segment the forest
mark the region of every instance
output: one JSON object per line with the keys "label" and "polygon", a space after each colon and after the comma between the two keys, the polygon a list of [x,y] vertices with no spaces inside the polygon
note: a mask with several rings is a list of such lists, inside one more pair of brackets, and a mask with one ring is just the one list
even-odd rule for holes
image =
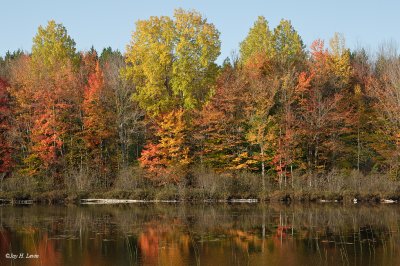
{"label": "forest", "polygon": [[0,59],[0,198],[61,200],[93,196],[117,198],[180,200],[251,198],[266,200],[274,198],[311,200],[316,198],[337,199],[360,197],[376,199],[400,197],[400,58],[395,46],[389,43],[384,44],[373,54],[362,48],[351,50],[346,47],[344,36],[336,32],[328,42],[319,39],[306,46],[290,21],[284,19],[272,30],[266,18],[259,16],[238,48],[238,52],[217,65],[221,44],[219,30],[198,12],[177,9],[172,17],[160,16],[137,21],[125,53],[108,47],[98,52],[93,48],[88,51],[77,51],[75,42],[63,25],[51,20],[47,25],[39,27],[30,52],[19,50],[9,52]]}

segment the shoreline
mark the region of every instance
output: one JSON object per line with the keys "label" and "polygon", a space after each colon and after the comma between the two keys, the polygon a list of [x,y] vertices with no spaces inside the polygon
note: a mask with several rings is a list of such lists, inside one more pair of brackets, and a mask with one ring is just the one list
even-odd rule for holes
{"label": "shoreline", "polygon": [[[294,203],[309,203],[352,204],[366,203],[379,204],[396,204],[400,203],[400,195],[382,196],[377,193],[368,194],[350,193],[300,193],[296,192],[274,191],[263,197],[240,197],[228,196],[224,198],[220,198],[194,197],[190,194],[183,196],[171,195],[176,197],[168,197],[164,198],[150,197],[140,198],[122,197],[128,193],[121,193],[120,197],[115,197],[115,191],[108,191],[112,196],[108,197],[106,193],[97,192],[91,193],[84,193],[81,195],[73,195],[65,193],[62,191],[54,191],[47,193],[33,196],[29,195],[22,196],[17,193],[9,192],[5,195],[2,191],[0,198],[0,205],[8,204],[15,205],[46,204],[63,204],[92,205],[102,205],[146,203],[197,203],[201,204],[206,203],[242,203],[253,204],[278,202],[287,204]],[[103,197],[98,196],[103,195]]]}

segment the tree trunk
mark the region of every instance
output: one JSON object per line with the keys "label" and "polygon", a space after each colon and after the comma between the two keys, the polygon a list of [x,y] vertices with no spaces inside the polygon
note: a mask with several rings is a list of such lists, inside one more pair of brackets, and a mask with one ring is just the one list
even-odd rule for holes
{"label": "tree trunk", "polygon": [[357,132],[357,170],[360,171],[360,129],[358,125]]}
{"label": "tree trunk", "polygon": [[290,167],[291,177],[291,183],[293,189],[294,186],[294,181],[293,170],[293,166],[291,163]]}
{"label": "tree trunk", "polygon": [[264,153],[263,144],[260,145],[261,153],[261,163],[262,179],[262,188],[264,192],[265,190],[265,170]]}

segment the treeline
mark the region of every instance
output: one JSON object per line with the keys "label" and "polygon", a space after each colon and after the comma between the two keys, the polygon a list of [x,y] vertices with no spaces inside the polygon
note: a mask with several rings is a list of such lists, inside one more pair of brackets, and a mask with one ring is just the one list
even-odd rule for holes
{"label": "treeline", "polygon": [[302,180],[310,186],[333,169],[355,170],[361,173],[385,173],[381,178],[397,180],[400,176],[400,57],[392,47],[383,48],[372,59],[363,49],[352,51],[346,48],[344,38],[336,33],[326,46],[322,40],[315,40],[307,50],[301,38],[288,20],[282,20],[272,31],[265,18],[259,17],[241,44],[238,56],[228,59],[220,66],[215,63],[220,53],[219,31],[198,13],[179,9],[172,17],[151,17],[147,20],[138,21],[125,55],[108,47],[99,54],[93,49],[86,52],[77,52],[74,41],[63,26],[51,20],[46,27],[40,27],[33,41],[31,53],[17,51],[0,58],[0,180],[29,180],[40,188],[64,188],[73,182],[76,189],[112,187],[121,173],[137,173],[153,185],[178,184],[195,185],[193,177],[198,169],[208,169],[225,176],[236,176],[244,172],[253,172],[259,176],[259,186],[265,188],[267,182],[275,183],[282,187],[291,186],[297,180]]}

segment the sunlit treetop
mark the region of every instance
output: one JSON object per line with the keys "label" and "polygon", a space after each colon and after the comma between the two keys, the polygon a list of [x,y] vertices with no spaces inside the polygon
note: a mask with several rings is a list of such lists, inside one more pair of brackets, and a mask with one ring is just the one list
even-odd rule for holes
{"label": "sunlit treetop", "polygon": [[147,20],[141,20],[136,23],[136,29],[132,36],[131,42],[127,49],[126,59],[128,66],[125,73],[126,77],[134,82],[137,90],[134,98],[149,115],[153,116],[178,108],[191,109],[199,107],[207,98],[217,73],[217,66],[215,62],[220,53],[220,46],[219,33],[213,24],[209,23],[196,12],[179,9],[174,12],[174,19],[165,16],[157,17],[151,17]]}
{"label": "sunlit treetop", "polygon": [[34,64],[37,64],[42,66],[51,68],[56,66],[60,67],[70,63],[77,64],[79,60],[79,57],[76,52],[75,43],[73,39],[69,36],[66,29],[62,24],[57,24],[54,20],[50,20],[45,28],[40,26],[36,35],[33,39],[32,54],[32,60]]}
{"label": "sunlit treetop", "polygon": [[271,56],[273,47],[271,41],[272,35],[268,25],[268,23],[264,16],[259,16],[253,26],[250,30],[246,38],[240,44],[240,55],[242,62],[246,62],[249,58],[260,53],[268,55],[266,56]]}
{"label": "sunlit treetop", "polygon": [[350,49],[346,48],[344,35],[337,33],[336,32],[332,38],[331,37],[330,44],[330,52],[332,60],[332,66],[334,73],[341,78],[337,79],[344,84],[349,83],[351,74]]}
{"label": "sunlit treetop", "polygon": [[282,19],[280,23],[274,30],[273,37],[272,35],[273,45],[274,57],[281,63],[283,67],[291,67],[305,60],[306,56],[305,47],[301,38],[297,31],[293,27],[289,20]]}

